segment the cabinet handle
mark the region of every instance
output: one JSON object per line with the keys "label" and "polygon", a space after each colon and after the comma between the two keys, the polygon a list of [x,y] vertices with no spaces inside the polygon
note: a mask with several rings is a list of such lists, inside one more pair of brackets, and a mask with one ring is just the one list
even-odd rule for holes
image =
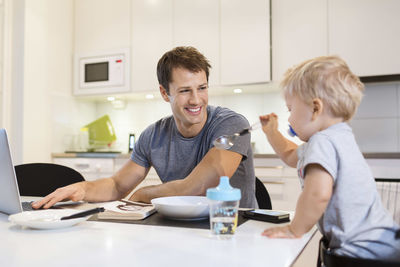
{"label": "cabinet handle", "polygon": [[76,168],[88,168],[91,166],[87,163],[77,163],[79,164],[75,164]]}

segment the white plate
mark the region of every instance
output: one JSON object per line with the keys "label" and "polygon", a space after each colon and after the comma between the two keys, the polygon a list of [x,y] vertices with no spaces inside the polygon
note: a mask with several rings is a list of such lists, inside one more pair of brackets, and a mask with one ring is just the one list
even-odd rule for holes
{"label": "white plate", "polygon": [[209,206],[208,201],[206,197],[196,196],[175,196],[173,197],[164,197],[156,198],[151,201],[157,211],[164,216],[169,218],[181,220],[198,220],[207,218],[209,215]]}
{"label": "white plate", "polygon": [[67,227],[72,226],[80,222],[84,221],[88,219],[88,217],[76,218],[77,219],[60,220],[61,217],[71,215],[80,212],[79,210],[69,209],[48,209],[50,210],[27,211],[15,214],[9,216],[9,221],[19,225],[37,229],[55,229]]}

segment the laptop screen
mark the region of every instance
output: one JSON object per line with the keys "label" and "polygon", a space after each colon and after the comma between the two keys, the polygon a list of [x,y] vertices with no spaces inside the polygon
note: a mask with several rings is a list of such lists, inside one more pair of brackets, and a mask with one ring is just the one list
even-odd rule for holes
{"label": "laptop screen", "polygon": [[22,212],[21,202],[20,199],[18,186],[15,173],[14,164],[13,166],[6,130],[4,129],[0,129],[0,212],[8,214],[12,214]]}

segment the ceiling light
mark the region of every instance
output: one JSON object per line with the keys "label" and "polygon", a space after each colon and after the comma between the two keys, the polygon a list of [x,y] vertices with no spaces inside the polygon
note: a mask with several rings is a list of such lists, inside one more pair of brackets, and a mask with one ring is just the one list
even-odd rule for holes
{"label": "ceiling light", "polygon": [[237,94],[242,93],[242,89],[238,88],[234,89],[233,92]]}
{"label": "ceiling light", "polygon": [[115,97],[111,96],[107,97],[107,100],[110,101],[114,101],[115,99]]}

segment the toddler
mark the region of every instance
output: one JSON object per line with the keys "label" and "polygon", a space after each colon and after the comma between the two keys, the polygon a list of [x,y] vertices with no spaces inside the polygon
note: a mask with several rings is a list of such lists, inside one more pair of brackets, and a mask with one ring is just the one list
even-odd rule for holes
{"label": "toddler", "polygon": [[290,113],[289,122],[294,132],[305,143],[299,146],[285,138],[278,130],[277,116],[273,113],[260,117],[262,128],[275,152],[289,166],[296,167],[303,189],[297,203],[295,215],[291,223],[286,226],[266,229],[262,235],[274,238],[299,238],[317,223],[319,229],[329,242],[329,246],[335,254],[361,258],[380,258],[400,261],[400,240],[395,240],[395,233],[399,228],[382,204],[371,172],[356,143],[352,130],[347,123],[353,116],[361,100],[364,87],[357,76],[353,74],[343,60],[335,56],[313,58],[304,62],[287,71],[281,84],[286,104]]}

